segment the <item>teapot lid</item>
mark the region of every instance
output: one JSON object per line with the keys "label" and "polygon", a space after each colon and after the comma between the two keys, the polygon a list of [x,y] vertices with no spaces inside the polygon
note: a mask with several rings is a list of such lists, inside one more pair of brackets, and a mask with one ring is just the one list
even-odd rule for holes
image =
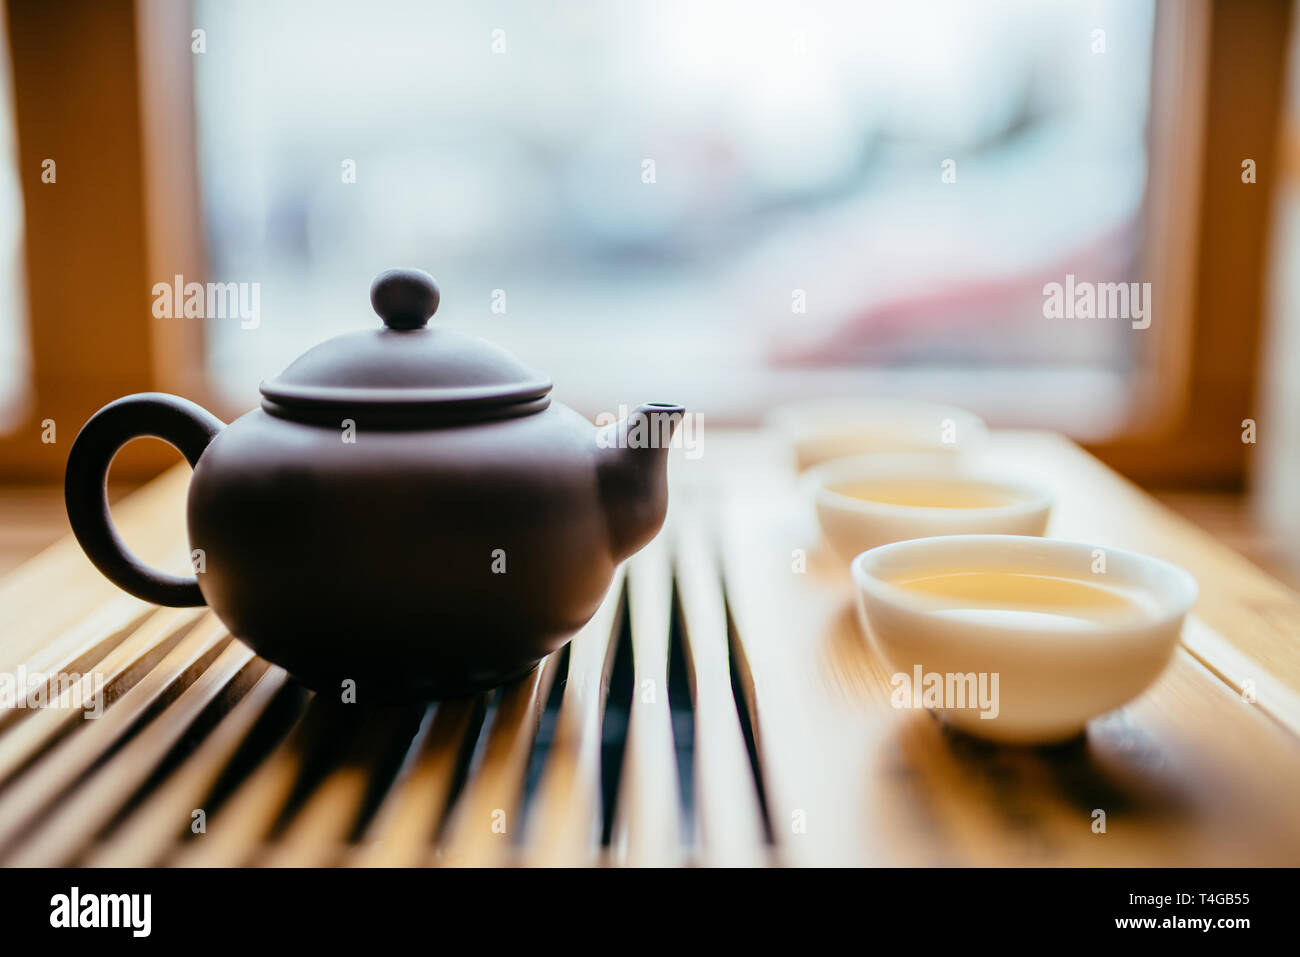
{"label": "teapot lid", "polygon": [[262,383],[263,409],[279,417],[336,426],[347,417],[366,425],[382,427],[437,425],[525,415],[545,408],[549,404],[550,380],[534,372],[504,350],[478,338],[444,328],[427,328],[427,322],[439,306],[440,294],[432,275],[417,269],[392,269],[378,275],[370,289],[371,303],[385,327],[345,333],[309,349],[278,376]]}

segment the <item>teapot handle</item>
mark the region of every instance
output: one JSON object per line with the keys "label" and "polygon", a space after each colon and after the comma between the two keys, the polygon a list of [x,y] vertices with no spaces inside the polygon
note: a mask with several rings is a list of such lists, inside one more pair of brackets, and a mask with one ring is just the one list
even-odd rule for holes
{"label": "teapot handle", "polygon": [[206,603],[196,578],[175,576],[150,567],[133,554],[119,536],[111,518],[105,484],[110,463],[119,449],[134,438],[150,436],[162,439],[179,450],[193,468],[206,448],[226,424],[198,405],[178,396],[161,393],[143,393],[116,400],[96,412],[80,431],[70,451],[65,476],[65,506],[74,535],[93,564],[111,581],[134,596],[156,604],[174,607],[200,606]]}

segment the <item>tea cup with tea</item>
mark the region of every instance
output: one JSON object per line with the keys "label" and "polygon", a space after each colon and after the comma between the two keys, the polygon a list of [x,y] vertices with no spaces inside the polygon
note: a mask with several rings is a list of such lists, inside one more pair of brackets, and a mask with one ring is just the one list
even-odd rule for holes
{"label": "tea cup with tea", "polygon": [[1198,584],[1190,573],[1168,562],[1142,554],[1081,543],[1027,536],[956,535],[897,542],[863,552],[851,564],[861,623],[876,651],[893,671],[891,699],[896,706],[930,708],[953,726],[976,736],[1009,743],[1036,744],[1057,742],[1079,735],[1090,718],[1120,706],[1142,693],[1164,669],[1177,647],[1183,620],[1197,598]]}
{"label": "tea cup with tea", "polygon": [[938,454],[880,454],[833,460],[808,471],[803,479],[811,495],[822,532],[837,554],[847,563],[862,551],[890,542],[941,535],[966,534],[1042,535],[1046,529],[1053,498],[1047,491],[974,460]]}

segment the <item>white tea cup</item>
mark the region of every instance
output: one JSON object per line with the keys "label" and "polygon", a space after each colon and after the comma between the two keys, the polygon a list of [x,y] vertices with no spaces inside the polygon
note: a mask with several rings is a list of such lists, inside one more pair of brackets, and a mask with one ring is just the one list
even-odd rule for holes
{"label": "white tea cup", "polygon": [[977,451],[987,442],[987,429],[983,421],[972,413],[950,405],[906,399],[818,399],[798,401],[776,407],[767,415],[767,422],[779,432],[793,451],[798,469],[803,470],[832,459],[875,453],[924,452],[951,453]]}
{"label": "white tea cup", "polygon": [[898,542],[863,552],[851,564],[861,622],[874,648],[892,670],[891,701],[898,707],[928,707],[964,733],[1003,742],[1027,744],[1058,742],[1080,734],[1090,718],[1118,707],[1141,694],[1165,669],[1177,645],[1183,620],[1197,598],[1198,586],[1192,575],[1171,563],[1137,553],[1073,542],[1022,536],[959,535]]}
{"label": "white tea cup", "polygon": [[917,455],[871,455],[829,461],[805,473],[802,480],[812,497],[822,532],[835,551],[847,562],[860,552],[890,542],[941,535],[972,534],[1043,535],[1053,502],[1049,492],[984,465],[949,455],[921,454]]}

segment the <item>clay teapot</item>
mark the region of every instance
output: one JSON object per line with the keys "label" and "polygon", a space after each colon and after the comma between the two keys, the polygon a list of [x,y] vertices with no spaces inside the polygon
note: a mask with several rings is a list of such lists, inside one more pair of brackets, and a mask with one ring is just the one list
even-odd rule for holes
{"label": "clay teapot", "polygon": [[[470,693],[518,677],[570,638],[598,609],[617,565],[656,535],[666,514],[666,446],[684,410],[666,402],[642,405],[623,422],[599,428],[550,397],[551,383],[496,346],[449,329],[425,327],[440,302],[435,280],[419,270],[390,270],[374,280],[370,298],[385,327],[344,334],[313,347],[261,388],[262,406],[227,424],[187,399],[158,392],[128,396],[103,407],[83,427],[68,456],[65,491],[69,523],[86,554],[104,575],[132,595],[168,607],[208,604],[232,633],[260,654],[318,690],[352,678],[358,687],[438,697]],[[197,577],[176,577],[143,564],[122,543],[109,516],[104,485],[110,462],[120,446],[139,436],[156,436],[177,447],[193,467],[186,522]]]}

